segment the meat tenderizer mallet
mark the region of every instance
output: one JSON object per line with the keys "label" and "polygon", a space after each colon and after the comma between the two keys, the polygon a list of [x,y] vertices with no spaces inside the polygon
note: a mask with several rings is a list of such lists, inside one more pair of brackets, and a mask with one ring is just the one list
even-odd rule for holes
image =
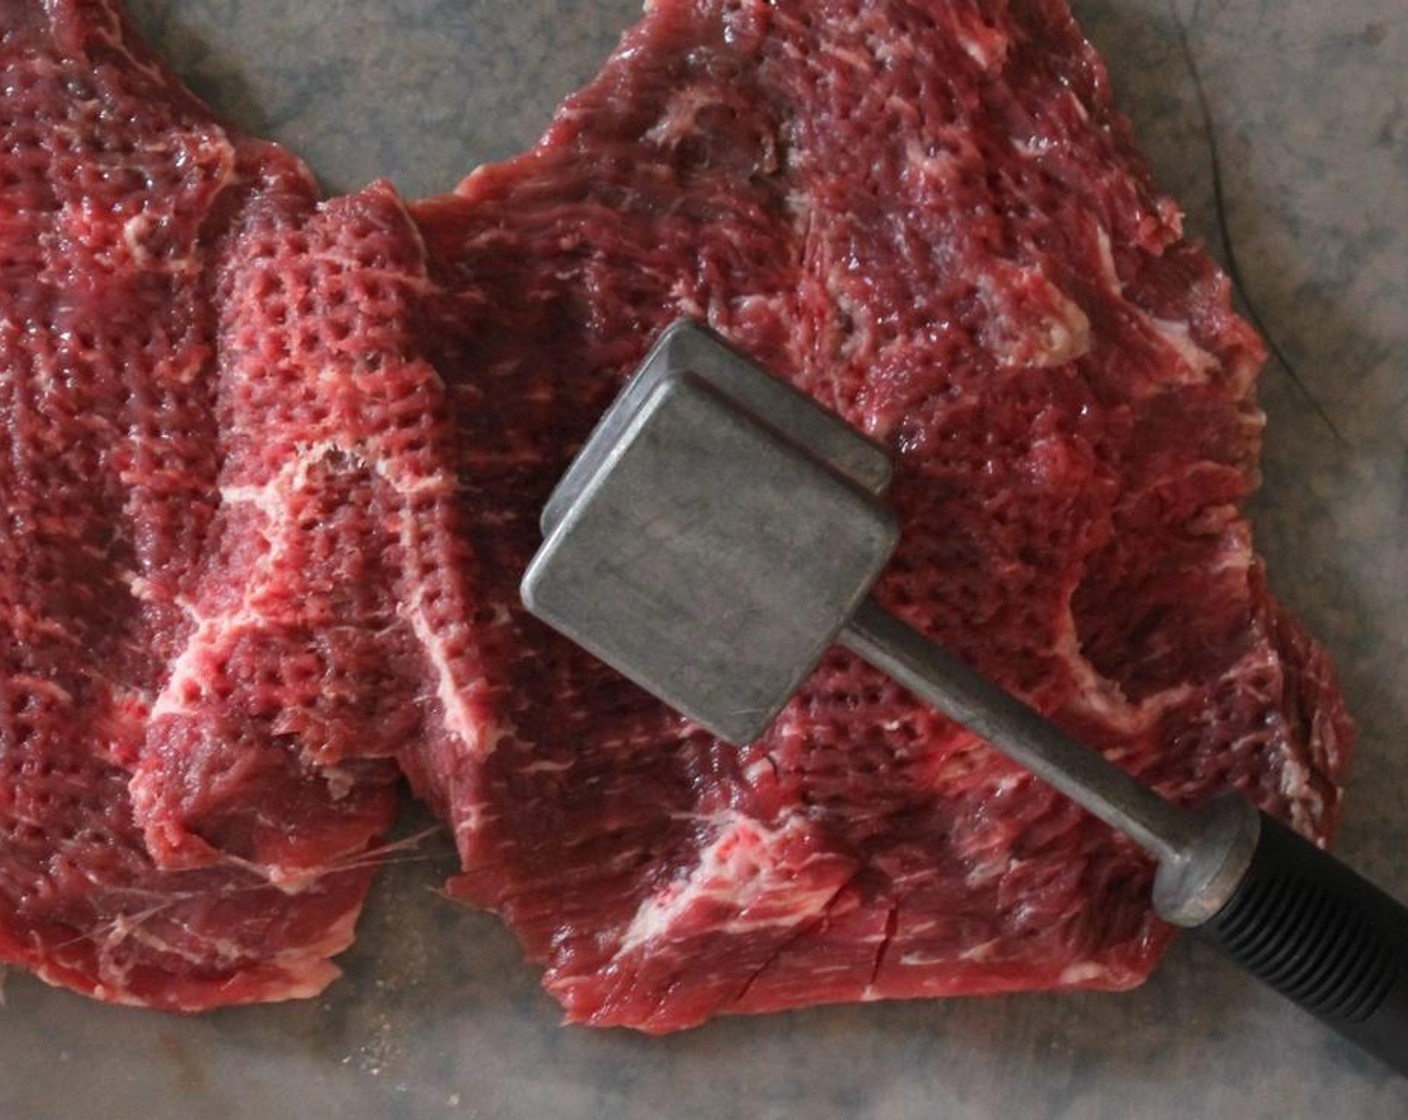
{"label": "meat tenderizer mallet", "polygon": [[1233,791],[1191,810],[1175,806],[876,604],[867,594],[896,547],[898,527],[883,499],[891,474],[887,451],[699,325],[682,320],[669,327],[601,421],[554,491],[540,518],[545,541],[522,579],[521,596],[532,613],[718,737],[742,746],[758,738],[832,643],[842,644],[1140,845],[1158,861],[1152,903],[1164,920],[1196,931],[1254,974],[1398,1071],[1408,1074],[1408,909]]}

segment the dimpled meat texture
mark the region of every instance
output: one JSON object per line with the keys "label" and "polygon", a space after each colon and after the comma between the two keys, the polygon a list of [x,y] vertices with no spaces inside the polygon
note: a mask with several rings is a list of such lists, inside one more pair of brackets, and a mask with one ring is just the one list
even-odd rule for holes
{"label": "dimpled meat texture", "polygon": [[390,816],[397,766],[453,827],[464,867],[451,892],[503,914],[572,1020],[666,1032],[713,1017],[832,1001],[1139,983],[1168,938],[1148,910],[1149,866],[1134,849],[863,665],[833,652],[763,740],[741,751],[710,738],[525,616],[515,594],[550,486],[660,328],[680,313],[700,317],[895,450],[903,544],[877,592],[884,603],[1173,796],[1190,801],[1232,784],[1319,840],[1332,831],[1351,733],[1327,660],[1269,598],[1238,505],[1254,483],[1260,418],[1250,397],[1261,346],[1230,310],[1226,280],[1182,234],[1111,107],[1103,69],[1059,3],[659,2],[536,149],[408,212],[384,184],[322,206],[296,159],[216,124],[99,0],[0,0],[0,197],[0,769],[0,958],[100,998],[184,1009],[313,994],[336,973],[327,958],[347,944]]}
{"label": "dimpled meat texture", "polygon": [[894,450],[902,543],[878,599],[1169,795],[1190,802],[1231,785],[1320,841],[1332,832],[1351,731],[1328,661],[1269,597],[1239,506],[1254,485],[1261,419],[1251,395],[1263,348],[1230,307],[1228,282],[1204,252],[1183,239],[1176,206],[1157,192],[1111,99],[1105,70],[1059,1],[659,0],[590,87],[566,103],[534,151],[468,177],[452,196],[415,205],[433,285],[422,304],[426,351],[445,379],[457,430],[465,593],[476,605],[462,671],[482,677],[463,750],[445,740],[405,760],[417,785],[454,824],[465,870],[451,891],[505,917],[571,1020],[668,1032],[715,1016],[838,1001],[1061,988],[1129,988],[1149,975],[1170,934],[1149,912],[1150,864],[1127,843],[852,657],[834,651],[759,743],[737,750],[688,725],[522,614],[515,584],[539,540],[535,516],[567,461],[660,328],[680,314],[701,318]]}
{"label": "dimpled meat texture", "polygon": [[310,176],[291,155],[222,128],[160,68],[109,4],[0,0],[0,130],[0,508],[0,959],[97,998],[177,1009],[313,995],[338,973],[327,958],[347,946],[394,803],[394,747],[423,730],[415,713],[430,661],[395,577],[437,532],[436,511],[451,483],[422,461],[435,440],[438,383],[429,368],[406,360],[405,294],[421,274],[418,241],[401,205],[384,186],[318,209]]}

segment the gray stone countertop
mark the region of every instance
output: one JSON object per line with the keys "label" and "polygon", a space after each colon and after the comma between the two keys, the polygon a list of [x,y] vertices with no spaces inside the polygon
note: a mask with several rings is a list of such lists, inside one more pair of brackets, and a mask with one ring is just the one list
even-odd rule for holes
{"label": "gray stone countertop", "polygon": [[[1199,946],[1181,940],[1151,982],[1135,993],[1046,995],[844,1007],[721,1022],[663,1039],[566,1027],[496,920],[449,905],[431,892],[452,868],[447,846],[431,846],[378,883],[343,980],[317,1001],[184,1019],[102,1006],[12,975],[0,1011],[0,1117],[17,1120],[431,1117],[636,1120],[993,1120],[1264,1117],[1286,1120],[1408,1118],[1408,1080],[1398,1079]],[[1265,485],[1252,510],[1274,587],[1336,654],[1362,735],[1337,851],[1402,899],[1408,896],[1408,182],[1408,9],[1398,0],[1077,0],[1078,15],[1110,64],[1118,94],[1166,188],[1186,205],[1190,225],[1236,273],[1242,298],[1276,349],[1260,386],[1267,414]],[[410,197],[447,189],[477,163],[507,155],[533,141],[559,98],[591,76],[637,9],[627,0],[129,0],[134,18],[180,74],[228,120],[291,145],[335,192],[386,174]]]}

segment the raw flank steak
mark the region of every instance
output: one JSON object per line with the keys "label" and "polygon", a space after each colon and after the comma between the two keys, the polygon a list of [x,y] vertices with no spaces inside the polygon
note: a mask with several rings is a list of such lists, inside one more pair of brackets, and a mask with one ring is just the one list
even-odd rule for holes
{"label": "raw flank steak", "polygon": [[658,331],[679,314],[702,319],[895,451],[902,543],[879,600],[1165,792],[1190,802],[1233,784],[1317,839],[1330,835],[1352,732],[1326,658],[1269,597],[1239,505],[1254,486],[1261,419],[1252,395],[1263,346],[1230,306],[1228,282],[1204,251],[1183,239],[1177,207],[1158,192],[1111,100],[1106,71],[1060,0],[909,2],[902,0],[661,0],[529,154],[473,173],[452,196],[412,206],[429,252],[426,352],[446,381],[454,415],[475,660],[490,690],[472,749],[412,769],[455,830],[465,867],[452,892],[505,917],[572,1020],[668,1032],[726,1012],[758,1012],[825,1002],[1055,988],[1129,988],[1149,975],[1170,935],[1149,911],[1150,864],[1129,844],[852,657],[835,651],[762,741],[739,751],[686,724],[522,614],[515,584],[538,542],[536,515],[570,456]]}
{"label": "raw flank steak", "polygon": [[216,123],[140,43],[115,5],[94,0],[0,0],[0,59],[7,87],[0,151],[0,628],[0,958],[97,997],[185,1009],[313,994],[334,977],[391,816],[398,768],[452,827],[464,864],[451,892],[503,915],[573,1020],[667,1032],[714,1016],[848,1000],[1135,984],[1149,974],[1170,934],[1149,912],[1149,863],[1130,845],[847,654],[833,652],[764,739],[742,751],[713,740],[524,615],[515,592],[548,490],[660,328],[681,314],[700,318],[895,450],[902,546],[877,592],[884,603],[1171,796],[1192,802],[1231,784],[1320,841],[1332,832],[1352,733],[1328,660],[1269,597],[1239,505],[1255,484],[1260,418],[1252,396],[1261,343],[1231,309],[1226,278],[1182,232],[1111,103],[1105,71],[1062,2],[660,0],[532,152],[472,174],[453,195],[405,206],[384,183],[325,205],[293,156]]}
{"label": "raw flank steak", "polygon": [[0,54],[4,86],[0,183],[0,669],[0,959],[100,999],[184,1010],[313,995],[338,974],[328,959],[348,945],[395,802],[395,749],[422,732],[418,704],[433,662],[401,578],[435,534],[435,494],[453,489],[409,444],[436,439],[438,383],[431,369],[402,357],[409,335],[404,294],[419,281],[419,241],[400,204],[384,186],[317,208],[311,176],[288,152],[222,127],[162,69],[112,4],[2,0]]}

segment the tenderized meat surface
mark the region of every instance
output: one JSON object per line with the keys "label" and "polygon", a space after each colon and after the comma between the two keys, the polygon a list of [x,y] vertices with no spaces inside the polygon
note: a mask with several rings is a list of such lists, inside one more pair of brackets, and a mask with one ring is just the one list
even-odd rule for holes
{"label": "tenderized meat surface", "polygon": [[397,576],[435,530],[433,490],[451,487],[404,444],[433,430],[437,383],[429,368],[404,361],[406,268],[419,268],[418,243],[400,205],[384,187],[316,209],[312,178],[285,151],[222,128],[161,69],[108,4],[0,1],[0,62],[4,85],[0,194],[0,572],[0,959],[101,999],[183,1009],[313,995],[338,973],[327,959],[348,945],[374,863],[367,854],[395,812],[393,750],[420,731],[416,700],[428,670]]}
{"label": "tenderized meat surface", "polygon": [[1227,280],[1182,234],[1111,105],[1105,72],[1059,0],[660,1],[534,150],[407,210],[384,184],[323,206],[292,156],[213,123],[100,0],[0,0],[0,60],[7,85],[0,168],[0,493],[9,519],[0,546],[0,957],[98,997],[185,1008],[311,994],[334,976],[391,811],[397,764],[452,827],[465,867],[452,893],[503,915],[573,1020],[664,1032],[719,1015],[846,1000],[1068,987],[1126,988],[1148,975],[1169,935],[1147,908],[1149,866],[1132,847],[849,656],[832,653],[764,740],[740,751],[709,738],[524,615],[515,593],[550,486],[660,328],[680,313],[700,317],[895,450],[903,540],[880,600],[1169,794],[1192,802],[1230,784],[1321,840],[1332,831],[1351,733],[1328,661],[1269,598],[1238,505],[1254,484],[1260,418],[1250,394],[1262,347],[1229,305]]}
{"label": "tenderized meat surface", "polygon": [[667,1031],[714,1016],[834,1001],[1068,987],[1128,988],[1149,974],[1169,936],[1148,910],[1149,865],[1131,846],[848,655],[833,653],[762,741],[738,751],[688,726],[521,614],[514,585],[537,543],[536,514],[572,452],[662,325],[681,313],[701,318],[896,451],[902,543],[879,600],[1169,794],[1191,802],[1232,784],[1317,838],[1329,835],[1351,732],[1326,660],[1269,598],[1238,505],[1254,484],[1261,418],[1251,398],[1262,345],[1230,308],[1228,283],[1204,252],[1182,240],[1178,209],[1158,193],[1111,101],[1105,71],[1060,0],[987,1],[657,2],[594,83],[567,103],[535,151],[468,177],[453,196],[413,207],[430,255],[427,345],[455,411],[471,599],[480,604],[472,651],[491,693],[472,764],[411,770],[456,828],[465,870],[451,890],[504,916],[573,1020]]}

